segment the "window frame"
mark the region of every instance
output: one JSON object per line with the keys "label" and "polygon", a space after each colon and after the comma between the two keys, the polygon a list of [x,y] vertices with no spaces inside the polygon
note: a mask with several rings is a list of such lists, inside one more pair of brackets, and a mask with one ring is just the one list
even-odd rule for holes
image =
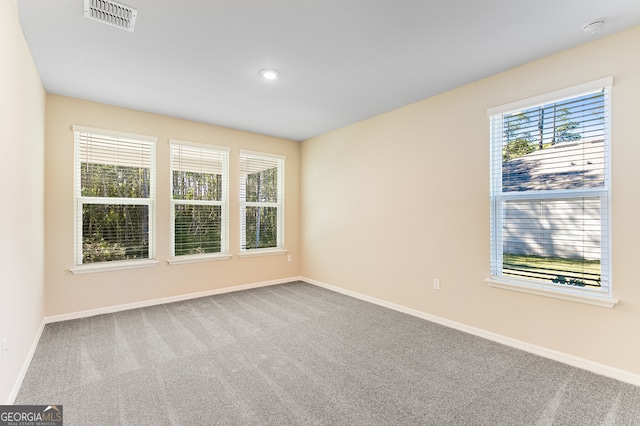
{"label": "window frame", "polygon": [[[286,157],[282,155],[246,150],[240,150],[239,165],[239,171],[240,185],[239,189],[240,213],[240,222],[239,231],[240,237],[239,258],[257,256],[286,254],[285,244],[284,219],[285,191],[285,165]],[[246,167],[243,162],[250,157],[258,159],[277,162],[278,174],[278,180],[277,184],[278,192],[276,202],[250,202],[246,200]],[[277,217],[277,242],[275,247],[246,249],[246,207],[276,207]]]}
{"label": "window frame", "polygon": [[[229,247],[229,158],[230,148],[219,146],[175,139],[169,139],[169,144],[170,166],[169,170],[170,226],[170,257],[168,260],[169,265],[212,261],[227,260],[231,258]],[[222,154],[223,158],[222,170],[223,174],[222,181],[222,200],[176,200],[173,196],[173,175],[174,167],[173,146],[182,146],[211,151],[217,153]],[[209,253],[189,255],[175,255],[175,206],[179,204],[189,205],[221,206],[222,213],[221,236],[221,251],[216,253]]]}
{"label": "window frame", "polygon": [[[74,274],[81,274],[157,266],[158,262],[156,258],[156,145],[157,141],[156,137],[112,130],[73,125],[72,130],[74,134],[74,266],[69,270]],[[81,175],[80,135],[81,133],[116,139],[130,139],[147,143],[150,149],[149,192],[149,198],[104,197],[94,197],[82,196]],[[148,221],[149,239],[148,258],[88,263],[83,263],[83,220],[82,213],[84,204],[147,205],[149,210]]]}
{"label": "window frame", "polygon": [[[490,119],[490,201],[491,217],[490,221],[491,269],[490,277],[484,280],[494,287],[607,307],[612,307],[619,301],[613,297],[611,281],[611,173],[610,160],[611,138],[610,132],[611,120],[611,89],[613,81],[612,76],[489,109],[487,113]],[[604,186],[596,188],[515,191],[503,192],[502,173],[502,162],[504,134],[503,117],[508,114],[574,98],[605,88],[604,161]],[[523,279],[502,275],[503,239],[504,220],[503,209],[505,202],[512,200],[537,200],[541,201],[565,199],[574,200],[591,197],[599,198],[601,206],[600,220],[601,232],[601,246],[600,263],[606,282],[606,288],[595,289],[565,285],[542,281]]]}

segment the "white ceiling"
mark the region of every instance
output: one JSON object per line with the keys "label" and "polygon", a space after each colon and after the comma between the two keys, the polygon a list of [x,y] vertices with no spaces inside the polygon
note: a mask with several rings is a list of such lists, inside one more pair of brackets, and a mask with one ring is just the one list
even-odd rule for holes
{"label": "white ceiling", "polygon": [[[640,24],[640,0],[209,0],[120,0],[139,11],[134,33],[126,31],[83,17],[83,0],[17,0],[24,34],[47,92],[296,140],[303,140],[391,110],[551,54]],[[595,19],[607,20],[601,32],[588,37],[581,28]],[[282,77],[275,81],[263,80],[258,73],[263,68],[276,68]]]}

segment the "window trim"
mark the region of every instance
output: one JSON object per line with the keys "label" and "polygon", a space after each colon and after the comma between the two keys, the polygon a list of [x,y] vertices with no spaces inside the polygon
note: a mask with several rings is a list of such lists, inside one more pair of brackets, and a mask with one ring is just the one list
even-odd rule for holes
{"label": "window trim", "polygon": [[[611,116],[610,93],[613,82],[612,76],[596,80],[488,109],[487,114],[491,120],[495,115],[502,115],[576,97],[605,87],[608,91],[609,103],[606,103],[608,124],[605,129],[605,188],[587,188],[575,190],[552,190],[504,194],[501,190],[497,190],[492,180],[490,188],[491,221],[490,225],[491,265],[498,264],[496,257],[502,254],[501,231],[497,228],[501,227],[501,219],[495,217],[498,207],[499,201],[517,199],[547,200],[561,198],[598,197],[606,204],[604,213],[600,217],[607,222],[603,224],[606,234],[601,237],[606,240],[604,254],[607,258],[608,287],[602,290],[592,290],[579,287],[563,286],[542,281],[519,279],[502,275],[488,277],[484,280],[492,287],[504,289],[611,308],[620,301],[613,297],[611,273],[611,184],[610,155],[611,139],[610,130]],[[490,159],[491,179],[494,179],[495,156],[502,154],[494,151],[493,123],[490,123]]]}
{"label": "window trim", "polygon": [[92,264],[85,264],[71,268],[69,270],[72,274],[77,275],[101,272],[144,268],[157,266],[159,262],[155,259],[144,259],[140,260],[134,259],[135,260],[118,261],[104,262]]}
{"label": "window trim", "polygon": [[542,282],[535,285],[529,282],[521,282],[515,279],[504,280],[496,277],[491,277],[483,280],[492,287],[502,289],[542,296],[593,305],[608,308],[613,308],[620,300],[608,296],[598,296],[586,293],[582,293],[575,288],[566,287],[567,289],[551,287],[552,284],[546,284]]}
{"label": "window trim", "polygon": [[542,105],[549,102],[558,102],[581,95],[579,94],[590,92],[605,87],[613,87],[613,77],[607,77],[558,90],[516,101],[487,109],[487,115],[490,117],[497,114],[503,114],[518,111],[526,108],[530,108]]}
{"label": "window trim", "polygon": [[[74,137],[74,262],[74,266],[68,270],[74,275],[119,270],[153,267],[158,264],[156,257],[156,151],[157,137],[152,136],[79,125],[71,125]],[[148,198],[85,197],[78,193],[80,188],[77,181],[79,174],[79,150],[78,133],[86,133],[118,138],[132,139],[149,143],[151,147],[150,160],[150,189]],[[149,259],[136,259],[117,261],[89,263],[82,263],[82,204],[110,204],[133,205],[147,205],[149,209]]]}
{"label": "window trim", "polygon": [[262,248],[258,249],[252,249],[241,251],[238,255],[239,258],[246,258],[263,256],[278,255],[283,255],[288,253],[288,250],[279,248]]}
{"label": "window trim", "polygon": [[[168,142],[170,159],[169,172],[170,224],[170,256],[167,262],[170,265],[175,265],[213,261],[228,260],[232,257],[230,253],[229,244],[229,183],[230,179],[229,158],[230,148],[226,147],[170,138]],[[222,201],[196,200],[189,201],[185,200],[175,200],[173,197],[173,160],[172,145],[179,145],[227,153],[223,167],[223,174]],[[176,204],[221,206],[223,216],[221,234],[221,251],[217,253],[210,253],[200,254],[175,256],[175,220],[174,213]]]}
{"label": "window trim", "polygon": [[[248,150],[240,150],[240,155],[238,159],[239,169],[239,214],[240,218],[239,227],[239,250],[238,257],[242,258],[286,254],[285,243],[284,221],[285,193],[285,168],[286,156],[277,154]],[[242,157],[246,155],[261,158],[273,159],[279,161],[278,170],[278,201],[274,203],[272,202],[247,202],[245,197],[242,196],[242,188],[244,187],[243,176]],[[250,249],[242,248],[246,244],[244,232],[246,217],[245,208],[250,206],[267,207],[276,207],[277,211],[277,240],[276,247]]]}
{"label": "window trim", "polygon": [[228,260],[232,258],[231,254],[227,253],[209,253],[207,254],[186,255],[180,256],[173,256],[168,259],[167,262],[171,266],[183,264],[197,263],[215,261],[221,261]]}

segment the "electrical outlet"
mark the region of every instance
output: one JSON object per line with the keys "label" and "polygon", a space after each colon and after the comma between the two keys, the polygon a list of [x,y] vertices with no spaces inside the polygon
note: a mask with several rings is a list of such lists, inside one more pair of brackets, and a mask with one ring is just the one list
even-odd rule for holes
{"label": "electrical outlet", "polygon": [[292,262],[292,255],[288,255],[288,259],[287,257],[288,262]]}
{"label": "electrical outlet", "polygon": [[436,290],[440,290],[440,280],[438,279],[433,279],[433,289]]}

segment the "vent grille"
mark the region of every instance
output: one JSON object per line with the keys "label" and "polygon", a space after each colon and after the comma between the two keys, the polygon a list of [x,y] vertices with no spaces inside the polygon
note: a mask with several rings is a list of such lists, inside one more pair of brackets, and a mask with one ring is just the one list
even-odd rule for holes
{"label": "vent grille", "polygon": [[137,10],[110,0],[84,0],[84,13],[85,17],[102,22],[106,24],[132,32],[134,31],[137,14]]}

